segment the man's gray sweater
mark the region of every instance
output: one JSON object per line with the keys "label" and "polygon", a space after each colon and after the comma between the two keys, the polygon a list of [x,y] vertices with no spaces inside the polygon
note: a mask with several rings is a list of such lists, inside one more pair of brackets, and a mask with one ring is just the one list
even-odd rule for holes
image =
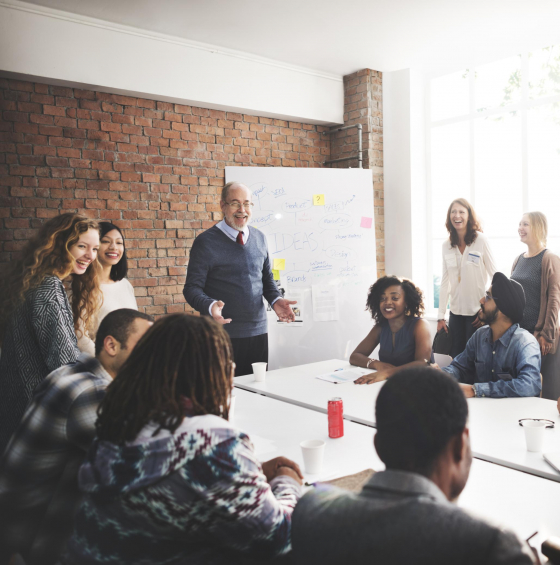
{"label": "man's gray sweater", "polygon": [[257,229],[249,227],[250,234],[246,244],[241,245],[232,240],[215,226],[197,236],[191,249],[186,281],[183,293],[187,302],[202,315],[209,315],[209,307],[214,300],[222,300],[225,305],[222,312],[223,318],[231,318],[232,322],[223,326],[231,338],[239,338],[250,337],[267,333],[266,309],[262,297],[271,303],[281,295],[273,279],[265,236]]}

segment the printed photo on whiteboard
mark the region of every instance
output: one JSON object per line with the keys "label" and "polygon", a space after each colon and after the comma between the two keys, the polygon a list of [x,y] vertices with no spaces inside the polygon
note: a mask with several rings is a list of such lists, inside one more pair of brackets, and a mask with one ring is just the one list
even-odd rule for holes
{"label": "printed photo on whiteboard", "polygon": [[[278,290],[283,298],[285,297],[285,287],[281,280],[275,280],[276,285]],[[265,301],[266,303],[266,308],[267,312],[272,312],[273,310],[269,303]]]}
{"label": "printed photo on whiteboard", "polygon": [[338,287],[333,285],[312,285],[312,293],[313,313],[314,321],[334,321],[339,319]]}
{"label": "printed photo on whiteboard", "polygon": [[277,320],[277,325],[281,326],[280,325],[288,327],[302,327],[304,324],[304,294],[303,289],[288,289],[285,293],[284,297],[288,300],[293,300],[297,303],[291,306],[294,313],[295,319],[293,322],[288,323]]}

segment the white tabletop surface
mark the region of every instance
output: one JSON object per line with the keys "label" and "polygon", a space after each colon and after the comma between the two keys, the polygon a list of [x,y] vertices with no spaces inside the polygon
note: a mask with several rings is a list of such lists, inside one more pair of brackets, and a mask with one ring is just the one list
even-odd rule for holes
{"label": "white tabletop surface", "polygon": [[459,506],[478,516],[512,530],[521,538],[525,540],[535,532],[539,531],[539,536],[531,544],[539,549],[542,542],[551,536],[560,537],[560,483],[477,459],[473,459],[470,475],[466,486],[458,501]]}
{"label": "white tabletop surface", "polygon": [[[554,401],[537,398],[506,398],[502,399],[474,398],[468,400],[470,417],[469,422],[474,457],[560,482],[560,475],[544,459],[541,453],[530,453],[526,449],[523,429],[517,422],[522,418],[546,418],[555,421],[555,429],[547,429],[543,453],[560,452],[560,417]],[[255,382],[252,374],[235,378],[235,387],[260,393],[269,397],[326,414],[329,399],[337,396],[343,399],[344,418],[370,426],[375,426],[374,406],[378,394],[384,383],[376,383],[369,385],[356,385],[352,383],[335,384],[317,379],[317,375],[349,366],[347,362],[336,359],[267,372],[265,382]]]}
{"label": "white tabletop surface", "polygon": [[[329,439],[327,432],[327,418],[323,414],[242,390],[236,390],[236,403],[233,423],[248,434],[253,442],[258,457],[263,461],[283,455],[303,464],[299,442],[305,439],[322,439],[327,442],[323,469],[320,475],[305,475],[309,482],[325,480],[359,472],[367,468],[378,471],[384,468],[371,443],[376,429],[345,421],[345,436],[339,439]],[[459,499],[459,505],[481,517],[509,528],[526,540],[535,530],[540,532],[541,541],[552,535],[560,536],[560,514],[557,503],[560,499],[560,483],[551,481],[480,460],[474,459],[468,484]]]}
{"label": "white tabletop surface", "polygon": [[[502,399],[474,398],[468,400],[469,408],[469,424],[473,454],[478,458],[560,482],[560,474],[544,460],[543,453],[560,452],[560,415],[555,401],[531,397],[529,398],[506,398]],[[552,420],[555,424],[554,429],[546,429],[543,452],[527,452],[524,431],[518,422],[523,418],[542,418]]]}
{"label": "white tabletop surface", "polygon": [[377,395],[383,383],[376,383],[368,385],[356,385],[352,383],[336,384],[317,379],[317,375],[334,371],[339,368],[351,367],[346,361],[333,359],[325,361],[267,372],[265,382],[255,382],[253,375],[236,377],[234,381],[235,386],[247,390],[260,393],[270,397],[327,414],[328,400],[334,397],[341,397],[343,401],[344,418],[367,425],[374,425],[374,406]]}
{"label": "white tabletop surface", "polygon": [[[377,456],[373,444],[374,428],[348,421],[344,421],[344,437],[334,439],[328,438],[328,422],[327,415],[236,388],[234,417],[232,423],[239,429],[247,433],[250,438],[261,462],[281,455],[290,458],[299,464],[307,482],[314,482],[353,474],[366,469],[382,470],[384,466]],[[315,475],[305,474],[299,442],[312,439],[322,440],[326,442],[322,474]]]}

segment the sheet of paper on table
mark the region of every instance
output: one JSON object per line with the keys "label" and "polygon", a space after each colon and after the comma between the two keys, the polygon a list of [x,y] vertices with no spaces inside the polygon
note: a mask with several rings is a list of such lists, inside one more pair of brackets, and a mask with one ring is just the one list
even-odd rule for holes
{"label": "sheet of paper on table", "polygon": [[358,368],[350,368],[319,375],[316,378],[329,382],[333,383],[338,384],[353,382],[362,376],[368,374],[375,372],[370,369]]}

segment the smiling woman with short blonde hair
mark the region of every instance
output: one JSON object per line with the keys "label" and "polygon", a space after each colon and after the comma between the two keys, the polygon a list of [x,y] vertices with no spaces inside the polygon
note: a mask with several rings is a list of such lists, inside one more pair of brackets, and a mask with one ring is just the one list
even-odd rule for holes
{"label": "smiling woman with short blonde hair", "polygon": [[536,211],[524,213],[519,223],[518,232],[521,242],[527,245],[527,251],[516,258],[513,264],[511,278],[521,284],[525,292],[526,304],[523,317],[520,326],[534,335],[539,343],[541,353],[542,397],[553,400],[560,398],[560,354],[558,354],[559,334],[560,280],[560,258],[554,253],[546,248],[548,229],[548,222],[544,213]]}

